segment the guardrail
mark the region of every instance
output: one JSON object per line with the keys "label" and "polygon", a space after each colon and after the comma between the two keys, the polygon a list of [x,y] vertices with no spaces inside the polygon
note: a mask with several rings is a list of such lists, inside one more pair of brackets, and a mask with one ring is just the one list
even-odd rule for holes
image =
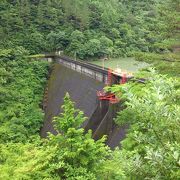
{"label": "guardrail", "polygon": [[71,59],[67,57],[66,57],[59,56],[54,58],[56,62],[61,64],[67,67],[80,73],[90,77],[98,81],[105,83],[107,83],[108,70],[106,68],[106,70],[90,64],[88,63],[87,63],[80,61],[76,61]]}
{"label": "guardrail", "polygon": [[[76,70],[76,71],[91,77],[102,82],[107,83],[108,72],[108,68],[104,67],[103,69],[101,66],[96,65],[80,60],[75,60],[69,57],[56,54],[45,54],[45,58],[51,58],[58,62],[63,64],[68,67],[69,67],[74,70]],[[122,74],[117,73],[115,72],[117,71],[113,72],[113,75],[121,79],[123,77]],[[144,79],[140,79],[136,80],[133,80],[142,83],[146,82],[145,81]],[[127,79],[133,79],[133,76],[127,76]]]}
{"label": "guardrail", "polygon": [[108,74],[108,68],[103,68],[100,66],[89,63],[79,60],[74,60],[68,57],[64,56],[55,56],[55,58],[59,58],[66,61],[67,62],[73,63],[89,69],[91,69],[98,72],[102,73],[106,75]]}
{"label": "guardrail", "polygon": [[75,60],[69,57],[65,56],[63,56],[55,54],[45,54],[45,57],[48,58],[57,58],[55,59],[59,58],[64,60],[68,62],[71,62],[78,65],[82,65],[82,66],[87,68],[91,68],[105,74],[109,73],[108,72],[108,68],[105,67],[103,68],[100,66],[89,63],[78,59],[79,60]]}

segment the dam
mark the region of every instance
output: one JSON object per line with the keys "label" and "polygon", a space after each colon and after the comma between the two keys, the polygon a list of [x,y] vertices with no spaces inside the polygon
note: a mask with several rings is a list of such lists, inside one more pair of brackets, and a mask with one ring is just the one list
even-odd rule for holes
{"label": "dam", "polygon": [[[108,73],[107,69],[97,69],[98,67],[89,65],[85,63],[85,68],[81,63],[77,62],[76,66],[70,59],[69,61],[59,57],[54,57],[54,63],[50,77],[48,82],[46,99],[47,99],[46,105],[44,109],[45,115],[44,124],[40,132],[41,137],[46,137],[48,132],[55,134],[57,134],[53,127],[53,123],[52,121],[53,117],[59,115],[61,112],[61,107],[63,104],[63,99],[67,91],[68,92],[73,102],[75,102],[75,107],[83,111],[87,119],[82,126],[86,131],[91,129],[93,133],[93,138],[96,140],[100,138],[104,135],[107,135],[107,144],[112,148],[119,146],[119,142],[125,137],[125,133],[128,125],[126,125],[119,127],[114,123],[113,118],[115,118],[117,112],[121,110],[121,104],[112,104],[107,100],[99,100],[97,96],[97,91],[101,91],[105,86],[108,79]],[[117,77],[114,76],[114,82],[117,81]]]}
{"label": "dam", "polygon": [[46,136],[46,132],[50,132],[55,133],[52,123],[52,118],[60,113],[60,109],[62,104],[63,104],[63,99],[67,91],[69,93],[71,98],[75,103],[75,107],[83,111],[86,117],[91,117],[91,116],[94,111],[97,104],[97,100],[96,93],[97,90],[101,90],[104,86],[104,84],[93,79],[89,77],[76,72],[60,64],[56,63],[53,67],[53,68],[48,84],[47,100],[47,104],[45,110],[45,123],[42,129],[41,130],[41,134],[44,138]]}

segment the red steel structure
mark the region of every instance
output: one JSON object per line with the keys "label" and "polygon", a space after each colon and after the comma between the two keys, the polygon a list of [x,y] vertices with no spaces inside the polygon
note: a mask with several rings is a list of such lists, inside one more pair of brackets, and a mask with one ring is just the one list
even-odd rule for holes
{"label": "red steel structure", "polygon": [[125,84],[127,82],[127,78],[125,73],[124,73],[121,80],[120,79],[120,84]]}
{"label": "red steel structure", "polygon": [[112,69],[108,69],[108,75],[107,80],[107,84],[109,87],[112,83],[112,74],[113,70]]}
{"label": "red steel structure", "polygon": [[[114,93],[110,92],[106,92],[103,90],[97,92],[97,97],[98,95],[99,100],[107,100],[112,104],[118,103],[120,101],[116,96]],[[107,84],[107,85],[111,86],[109,85],[113,85],[112,84],[113,70],[109,69],[108,71]],[[125,73],[124,73],[120,81],[120,84],[125,84],[127,82],[127,78]]]}
{"label": "red steel structure", "polygon": [[101,100],[108,100],[111,104],[118,103],[120,100],[116,97],[114,93],[106,92],[105,93],[102,89],[102,91],[98,91],[97,94],[97,95],[100,101]]}

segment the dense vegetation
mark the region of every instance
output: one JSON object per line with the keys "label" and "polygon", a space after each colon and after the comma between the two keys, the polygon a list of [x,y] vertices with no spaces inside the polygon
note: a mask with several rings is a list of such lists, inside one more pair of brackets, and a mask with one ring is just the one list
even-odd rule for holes
{"label": "dense vegetation", "polygon": [[85,119],[82,112],[78,110],[74,109],[74,104],[70,100],[68,93],[64,99],[64,106],[62,106],[64,113],[60,116],[54,118],[55,124],[55,128],[59,133],[56,135],[49,134],[48,139],[46,140],[39,140],[38,138],[34,139],[32,143],[9,143],[5,145],[2,144],[0,153],[1,157],[1,163],[0,167],[1,171],[0,178],[3,179],[59,179],[96,179],[99,170],[101,165],[104,161],[109,152],[109,148],[104,145],[104,138],[95,142],[91,137],[91,130],[84,136],[84,128],[77,129]]}
{"label": "dense vegetation", "polygon": [[29,136],[34,134],[38,132],[42,124],[43,118],[43,113],[40,107],[40,101],[42,101],[44,86],[46,82],[46,78],[48,66],[47,62],[39,62],[33,61],[25,57],[28,53],[22,48],[17,48],[15,49],[1,50],[0,53],[0,104],[0,143],[12,141],[13,142],[17,142],[21,141],[23,142],[27,141]]}
{"label": "dense vegetation", "polygon": [[64,97],[63,113],[54,118],[54,125],[58,135],[49,134],[47,139],[40,139],[38,134],[43,121],[43,112],[41,108],[43,93],[47,78],[49,66],[47,62],[34,60],[28,55],[33,54],[58,50],[63,50],[66,54],[84,59],[98,58],[106,56],[116,57],[123,56],[134,56],[140,61],[154,62],[160,72],[176,77],[179,75],[179,53],[172,53],[174,46],[180,46],[177,42],[178,37],[179,1],[173,0],[93,0],[0,0],[0,37],[1,41],[0,48],[0,179],[7,180],[18,179],[104,179],[115,180],[142,179],[175,180],[180,178],[180,126],[179,81],[164,75],[159,75],[155,70],[145,71],[136,77],[146,77],[145,85],[131,82],[124,85],[118,85],[108,88],[119,96],[125,103],[126,109],[120,112],[116,119],[117,124],[129,123],[130,127],[126,138],[122,143],[122,148],[111,151],[104,143],[105,137],[97,141],[93,141],[90,130],[86,135],[80,125],[85,119],[83,113],[75,108],[68,94]]}
{"label": "dense vegetation", "polygon": [[179,128],[180,120],[180,115],[179,88],[180,83],[172,78],[168,78],[165,76],[157,74],[152,68],[149,72],[144,72],[139,74],[139,78],[143,76],[149,79],[144,84],[134,83],[129,83],[124,86],[116,85],[110,89],[123,99],[125,99],[125,105],[128,107],[123,111],[119,112],[116,121],[119,125],[126,123],[131,124],[131,127],[126,138],[122,143],[123,147],[122,154],[128,164],[126,171],[126,173],[135,179],[178,179],[180,176],[179,166],[180,168],[180,158],[179,154],[180,144],[180,126]]}
{"label": "dense vegetation", "polygon": [[29,50],[32,53],[39,53],[44,51],[63,50],[67,53],[72,55],[76,54],[79,58],[88,58],[106,56],[130,56],[134,51],[149,52],[165,52],[171,50],[172,47],[170,46],[178,27],[178,16],[179,0],[167,0],[163,1],[155,0],[138,0],[134,1],[126,0],[99,0],[73,0],[69,1],[65,0],[43,0],[33,1],[25,0],[21,1],[17,0],[1,0],[0,5],[1,14],[0,29],[1,46],[6,48],[14,46],[22,46]]}

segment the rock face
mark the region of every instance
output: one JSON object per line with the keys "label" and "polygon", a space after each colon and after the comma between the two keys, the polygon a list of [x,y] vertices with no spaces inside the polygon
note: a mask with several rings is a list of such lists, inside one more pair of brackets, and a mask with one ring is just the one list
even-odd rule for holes
{"label": "rock face", "polygon": [[[40,132],[41,137],[45,137],[47,136],[47,132],[50,132],[56,134],[56,132],[53,127],[52,118],[60,113],[60,108],[63,103],[63,99],[67,91],[70,94],[71,98],[75,103],[76,108],[77,108],[83,111],[89,119],[97,107],[97,103],[96,92],[104,87],[104,84],[96,81],[84,75],[78,73],[59,64],[55,64],[49,80],[48,86],[47,99],[46,107],[45,112],[45,117],[44,124]],[[84,125],[87,123],[86,121]]]}

